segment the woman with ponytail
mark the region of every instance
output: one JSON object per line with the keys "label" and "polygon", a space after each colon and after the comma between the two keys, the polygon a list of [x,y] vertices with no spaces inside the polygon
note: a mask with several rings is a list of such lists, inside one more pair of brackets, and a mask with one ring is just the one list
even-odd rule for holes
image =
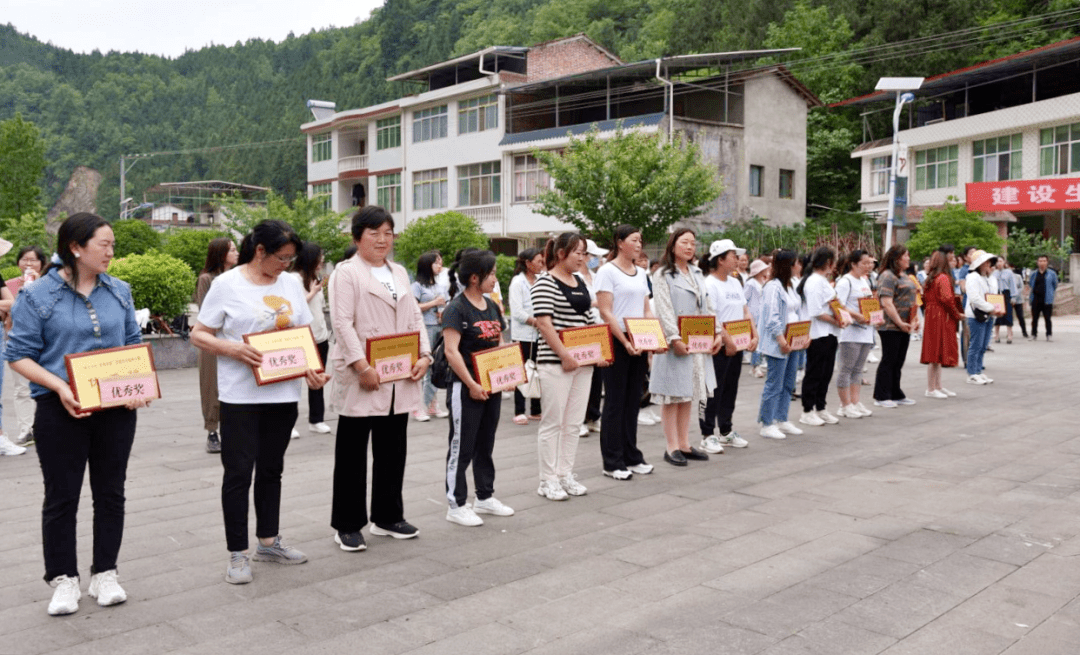
{"label": "woman with ponytail", "polygon": [[[514,275],[508,289],[511,321],[511,337],[521,345],[525,359],[536,361],[538,337],[537,321],[533,311],[530,292],[538,277],[545,270],[544,255],[538,248],[528,248],[518,254],[515,265]],[[515,414],[514,422],[519,425],[527,425],[530,419],[536,420],[540,418],[541,404],[538,398],[529,399],[530,411],[526,416],[526,400],[521,391],[515,388],[514,393]]]}

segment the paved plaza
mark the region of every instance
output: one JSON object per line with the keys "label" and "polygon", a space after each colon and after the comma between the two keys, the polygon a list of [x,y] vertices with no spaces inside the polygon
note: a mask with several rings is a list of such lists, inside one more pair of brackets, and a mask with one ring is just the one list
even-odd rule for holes
{"label": "paved plaza", "polygon": [[[368,551],[346,554],[334,544],[329,523],[334,437],[306,432],[306,400],[301,402],[301,438],[292,442],[286,458],[281,533],[310,557],[302,567],[253,562],[254,583],[235,587],[222,581],[227,562],[220,503],[221,462],[204,451],[196,370],[164,371],[160,378],[165,398],[141,413],[128,473],[126,532],[118,571],[130,598],[125,605],[100,609],[88,595],[92,502],[85,486],[78,529],[84,594],[78,614],[50,618],[40,542],[41,475],[35,454],[0,458],[0,646],[2,654],[277,653],[631,654],[635,653],[1065,655],[1080,654],[1080,318],[1055,318],[1055,342],[998,344],[986,359],[993,386],[967,386],[960,370],[946,371],[944,382],[961,396],[945,401],[924,398],[925,376],[915,341],[905,369],[905,389],[918,405],[877,411],[874,416],[779,441],[760,439],[754,422],[762,383],[744,367],[735,424],[752,445],[679,470],[664,463],[661,426],[641,428],[638,441],[657,471],[622,483],[601,476],[598,436],[581,440],[576,467],[589,495],[555,503],[537,496],[536,425],[515,426],[507,400],[495,450],[497,496],[518,511],[513,518],[486,517],[484,526],[466,529],[444,520],[445,419],[411,424],[405,487],[406,516],[422,533],[413,541],[368,536]],[[12,433],[11,390],[4,388],[4,426]]]}

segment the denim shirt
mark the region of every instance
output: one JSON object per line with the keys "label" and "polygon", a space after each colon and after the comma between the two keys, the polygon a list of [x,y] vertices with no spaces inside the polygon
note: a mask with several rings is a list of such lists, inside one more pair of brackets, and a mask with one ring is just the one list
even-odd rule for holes
{"label": "denim shirt", "polygon": [[776,338],[784,333],[788,325],[789,305],[788,294],[779,281],[774,279],[766,283],[763,289],[762,300],[757,319],[758,330],[760,334],[759,345],[759,352],[774,358],[787,358],[786,354],[782,353]]}
{"label": "denim shirt", "polygon": [[[141,331],[136,320],[130,286],[125,282],[106,274],[99,274],[95,285],[88,298],[81,296],[60,276],[58,268],[53,268],[42,278],[20,292],[12,309],[13,328],[9,335],[5,356],[8,363],[28,358],[62,379],[68,381],[64,355],[141,343]],[[37,398],[51,392],[47,388],[30,382],[31,396]]]}

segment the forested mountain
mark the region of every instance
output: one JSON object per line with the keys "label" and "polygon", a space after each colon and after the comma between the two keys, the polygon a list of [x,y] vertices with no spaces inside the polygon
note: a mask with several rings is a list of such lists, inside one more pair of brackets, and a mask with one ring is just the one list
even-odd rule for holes
{"label": "forested mountain", "polygon": [[[336,101],[339,108],[360,107],[412,91],[409,86],[387,83],[385,77],[492,45],[527,45],[583,31],[627,61],[665,55],[774,47],[804,47],[804,52],[786,63],[824,100],[831,101],[870,90],[878,75],[929,75],[1070,36],[1076,31],[1076,0],[926,0],[902,3],[892,0],[443,0],[390,0],[361,24],[290,36],[280,43],[258,40],[191,51],[172,59],[134,53],[76,54],[20,34],[16,25],[0,26],[0,121],[19,114],[38,125],[47,141],[46,206],[56,199],[75,165],[89,165],[104,174],[98,209],[109,218],[118,210],[119,155],[293,139],[288,145],[157,157],[138,162],[128,174],[128,194],[138,198],[145,188],[164,181],[218,179],[268,186],[288,196],[304,190],[306,157],[297,126],[310,119],[304,103],[309,97]],[[811,124],[811,202],[851,206],[851,165],[845,153],[862,137],[856,117],[823,111]],[[907,44],[893,52],[867,48],[966,29],[981,28],[967,35]]]}

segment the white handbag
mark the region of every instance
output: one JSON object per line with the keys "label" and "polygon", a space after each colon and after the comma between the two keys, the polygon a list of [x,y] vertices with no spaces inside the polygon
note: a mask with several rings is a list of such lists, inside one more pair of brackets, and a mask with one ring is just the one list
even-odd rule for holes
{"label": "white handbag", "polygon": [[541,393],[540,382],[536,362],[530,359],[525,361],[526,382],[517,388],[525,398],[532,399],[537,399],[541,397]]}

